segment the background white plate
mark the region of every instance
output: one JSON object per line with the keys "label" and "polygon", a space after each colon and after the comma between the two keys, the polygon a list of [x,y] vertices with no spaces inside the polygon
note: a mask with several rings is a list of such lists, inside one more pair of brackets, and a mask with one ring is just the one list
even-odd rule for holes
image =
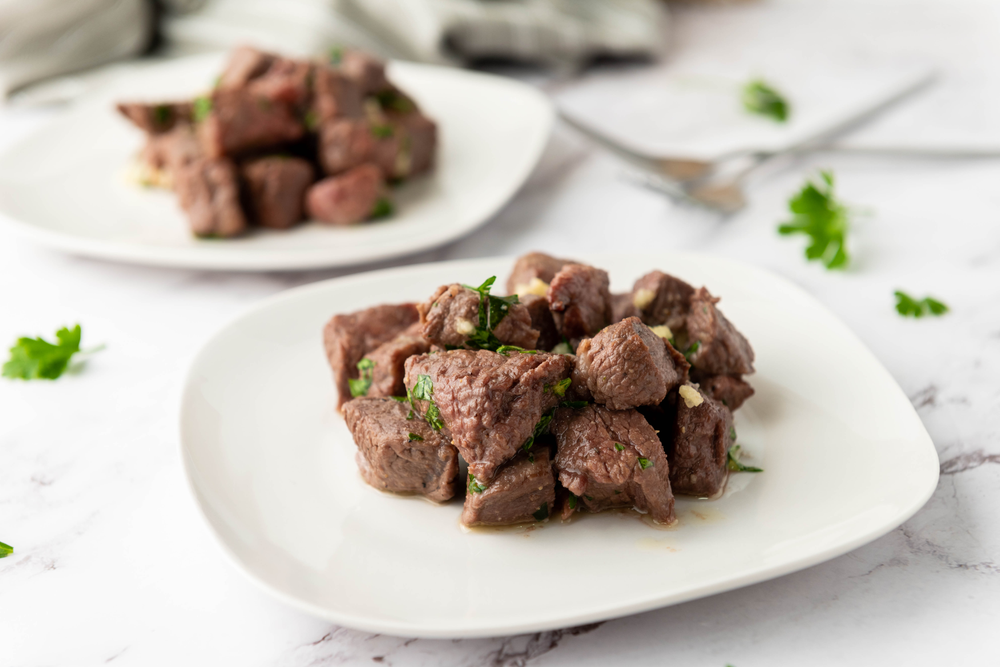
{"label": "background white plate", "polygon": [[655,267],[672,272],[723,297],[721,308],[750,339],[757,353],[756,395],[736,415],[739,441],[763,474],[735,474],[724,497],[716,501],[678,500],[679,527],[658,531],[632,515],[595,515],[526,532],[464,532],[459,526],[460,502],[442,505],[380,493],[364,485],[356,470],[352,437],[333,409],[335,394],[321,344],[321,327],[331,315],[381,303],[424,299],[438,285],[455,281],[476,284],[494,273],[504,281],[512,260],[494,259],[423,265],[347,277],[298,288],[267,300],[215,335],[192,363],[182,402],[181,442],[188,479],[204,514],[232,560],[255,581],[285,601],[342,625],[381,633],[427,637],[483,636],[533,631],[584,623],[685,601],[782,575],[837,556],[883,535],[917,512],[936,487],[939,465],[935,448],[908,400],[885,369],[844,325],[802,290],[766,271],[725,260],[688,254],[580,258],[610,270],[613,290],[625,291],[638,276]]}
{"label": "background white plate", "polygon": [[229,240],[200,240],[193,238],[172,193],[138,187],[125,182],[125,169],[142,143],[142,134],[112,109],[114,101],[126,99],[163,99],[191,97],[209,88],[225,57],[213,54],[132,69],[0,157],[0,218],[41,243],[74,253],[108,259],[167,266],[225,270],[281,270],[344,266],[399,256],[438,246],[460,237],[486,221],[511,198],[530,173],[545,146],[553,120],[552,105],[541,93],[526,85],[503,78],[440,67],[398,62],[390,63],[389,77],[415,98],[429,116],[438,121],[440,142],[436,172],[396,189],[397,213],[388,220],[342,229],[311,223],[286,231],[259,230],[244,238]]}

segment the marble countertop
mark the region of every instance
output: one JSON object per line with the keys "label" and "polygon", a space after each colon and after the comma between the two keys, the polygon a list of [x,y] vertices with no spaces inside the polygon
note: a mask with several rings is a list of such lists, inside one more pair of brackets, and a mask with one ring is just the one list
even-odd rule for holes
{"label": "marble countertop", "polygon": [[[1000,161],[940,162],[815,155],[761,174],[752,185],[749,208],[729,220],[679,207],[624,180],[622,164],[559,126],[533,176],[514,200],[481,230],[449,246],[392,264],[508,254],[554,247],[562,253],[690,248],[749,261],[788,277],[822,300],[864,340],[909,395],[939,450],[942,475],[938,489],[918,515],[884,537],[837,559],[773,581],[654,612],[582,627],[515,637],[448,641],[387,637],[339,628],[286,607],[260,592],[228,564],[200,518],[183,480],[177,441],[178,396],[186,366],[209,335],[253,302],[282,290],[345,272],[234,274],[166,270],[96,262],[37,248],[0,231],[0,343],[80,321],[88,342],[108,345],[81,373],[50,383],[0,382],[0,539],[15,546],[15,554],[0,561],[0,665],[290,665],[382,664],[400,666],[692,665],[993,664],[1000,656],[994,637],[1000,618],[1000,329]],[[1000,76],[996,72],[1000,8],[987,2],[788,2],[680,10],[675,14],[673,59],[773,56],[811,47],[846,57],[921,58],[942,68],[937,88],[861,133],[856,141],[942,143],[954,137],[1000,137]],[[834,274],[803,260],[802,241],[776,235],[789,196],[818,168],[834,169],[843,199],[865,210],[853,234],[854,267]],[[902,319],[892,308],[896,288],[945,300],[953,311],[939,319]],[[41,124],[44,112],[12,109],[0,112],[0,148]],[[832,450],[828,474],[863,462],[842,460]]]}

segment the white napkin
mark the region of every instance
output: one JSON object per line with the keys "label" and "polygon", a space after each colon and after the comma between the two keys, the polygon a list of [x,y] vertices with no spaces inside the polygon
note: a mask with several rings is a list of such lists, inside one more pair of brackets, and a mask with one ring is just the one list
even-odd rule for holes
{"label": "white napkin", "polygon": [[498,57],[559,64],[578,63],[596,55],[633,56],[657,56],[665,46],[667,14],[662,2],[655,0],[340,0],[340,11],[398,52],[401,57],[430,62],[459,63],[486,57]]}

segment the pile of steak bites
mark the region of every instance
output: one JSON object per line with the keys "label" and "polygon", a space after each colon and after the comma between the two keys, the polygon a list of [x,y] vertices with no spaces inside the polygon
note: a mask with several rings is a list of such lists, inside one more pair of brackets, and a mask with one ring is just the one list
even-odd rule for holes
{"label": "pile of steak bites", "polygon": [[[753,372],[754,353],[748,342],[715,306],[720,299],[658,270],[639,278],[629,294],[610,294],[608,274],[602,269],[533,252],[516,261],[504,298],[490,294],[492,279],[480,286],[444,285],[421,304],[385,305],[333,317],[324,329],[324,342],[344,414],[358,449],[356,459],[365,481],[379,489],[447,501],[466,488],[462,524],[491,526],[544,520],[554,514],[566,519],[579,510],[594,512],[617,507],[634,508],[660,523],[674,522],[674,493],[712,498],[723,490],[728,476],[729,450],[735,439],[732,414],[755,392],[742,377]],[[468,464],[468,474],[459,478],[459,456]]]}
{"label": "pile of steak bites", "polygon": [[333,51],[328,61],[290,59],[244,46],[234,50],[213,91],[192,101],[151,104],[132,102],[118,104],[118,110],[148,135],[140,160],[140,182],[174,188],[194,234],[203,237],[233,237],[252,225],[285,230],[307,217],[334,225],[347,225],[392,213],[387,185],[431,170],[437,142],[437,125],[421,113],[416,103],[386,78],[384,62],[359,51]]}

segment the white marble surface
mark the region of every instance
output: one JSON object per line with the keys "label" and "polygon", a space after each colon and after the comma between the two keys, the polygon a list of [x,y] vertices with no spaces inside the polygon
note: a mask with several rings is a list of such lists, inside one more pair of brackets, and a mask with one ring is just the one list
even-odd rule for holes
{"label": "white marble surface", "polygon": [[[995,636],[1000,623],[1000,424],[1000,223],[1000,161],[950,164],[816,156],[764,175],[753,185],[750,208],[729,221],[681,208],[621,181],[622,165],[560,128],[527,187],[488,226],[456,244],[404,262],[517,253],[538,247],[573,252],[665,248],[695,249],[748,260],[783,274],[818,296],[861,336],[909,394],[939,449],[943,469],[939,488],[925,508],[896,531],[843,557],[783,578],[703,600],[589,627],[510,638],[440,641],[373,636],[331,626],[269,599],[229,566],[200,519],[182,479],[177,444],[177,401],[186,365],[210,333],[253,302],[280,290],[337,274],[216,274],[113,265],[55,254],[0,233],[0,343],[80,321],[88,342],[108,345],[80,374],[52,383],[0,382],[0,539],[15,546],[15,554],[0,561],[0,665],[398,665],[689,665],[996,664],[1000,658]],[[942,67],[939,89],[865,131],[858,139],[876,143],[974,141],[1000,138],[999,7],[965,0],[958,2],[796,2],[681,11],[676,22],[674,58],[779,58],[810,48],[845,57],[926,58]],[[855,267],[835,275],[803,261],[801,241],[777,237],[774,225],[785,217],[784,203],[806,174],[821,166],[836,170],[844,199],[870,211],[854,232]],[[938,320],[903,320],[892,309],[896,287],[945,299],[954,312]],[[40,112],[0,113],[0,144],[8,143],[43,120]],[[830,451],[829,475],[865,462],[843,460]]]}

